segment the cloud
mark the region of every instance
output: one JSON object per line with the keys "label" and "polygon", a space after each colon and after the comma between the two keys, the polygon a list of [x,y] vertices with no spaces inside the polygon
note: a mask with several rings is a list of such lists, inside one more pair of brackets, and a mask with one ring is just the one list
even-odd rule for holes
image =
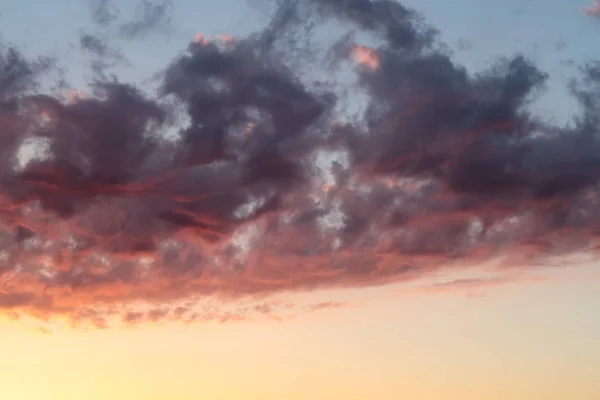
{"label": "cloud", "polygon": [[470,297],[479,297],[485,295],[485,290],[490,288],[518,283],[535,283],[544,282],[549,280],[542,276],[535,277],[521,276],[493,276],[495,277],[477,278],[464,278],[423,286],[414,290],[414,292],[421,293],[427,293],[431,294],[460,292],[465,293]]}
{"label": "cloud", "polygon": [[35,330],[44,334],[52,334],[53,330],[66,327],[77,329],[106,329],[115,325],[120,321],[121,326],[128,327],[148,326],[153,324],[170,323],[190,324],[196,323],[228,324],[246,322],[282,322],[292,320],[308,314],[347,307],[349,303],[334,301],[327,301],[300,305],[274,299],[236,302],[221,302],[207,299],[203,301],[185,302],[178,305],[165,305],[154,307],[139,307],[134,310],[125,308],[121,310],[111,310],[107,309],[100,312],[91,310],[84,311],[80,310],[65,321],[53,321],[44,325],[40,325],[38,320],[34,321]]}
{"label": "cloud", "polygon": [[105,26],[110,24],[118,18],[118,10],[112,5],[113,1],[111,0],[90,0],[89,2],[92,20],[95,23],[99,25]]}
{"label": "cloud", "polygon": [[81,33],[79,43],[81,51],[87,56],[90,57],[90,62],[91,68],[97,78],[104,80],[107,80],[107,71],[108,69],[126,61],[126,59],[120,51],[108,45],[107,41],[98,35],[94,35],[89,33]]}
{"label": "cloud", "polygon": [[596,0],[594,0],[594,5],[590,6],[584,8],[584,12],[588,15],[592,16],[593,17],[600,17],[600,2]]}
{"label": "cloud", "polygon": [[173,5],[170,0],[162,0],[158,1],[146,0],[142,0],[136,9],[136,18],[121,25],[119,29],[121,35],[130,38],[135,38],[144,35],[153,30],[158,29],[164,29],[169,27],[171,23],[171,16]]}
{"label": "cloud", "polygon": [[[581,79],[570,87],[581,108],[568,125],[551,125],[532,114],[529,105],[542,91],[549,76],[522,55],[499,59],[490,69],[473,74],[454,62],[444,48],[440,34],[417,13],[392,0],[313,0],[305,2],[287,1],[264,30],[247,38],[217,40],[201,36],[174,60],[165,60],[158,96],[99,73],[84,96],[74,96],[70,101],[37,91],[36,81],[44,73],[43,62],[26,60],[16,48],[3,48],[0,60],[0,308],[39,317],[65,316],[73,321],[106,328],[114,319],[130,323],[176,318],[206,320],[212,313],[198,305],[207,299],[235,300],[260,297],[287,291],[334,287],[360,287],[420,279],[455,265],[472,265],[497,257],[509,257],[511,263],[533,268],[538,260],[595,250],[599,221],[600,142],[599,125],[600,62],[584,63]],[[311,27],[333,21],[350,30],[371,34],[374,43],[355,43],[352,35],[345,35],[322,53],[307,58],[301,43],[310,41]],[[164,20],[164,12],[144,1],[139,23],[131,25],[130,38]],[[82,36],[81,47],[102,62],[115,56],[100,37]],[[345,106],[350,85],[361,94],[352,98],[364,106],[358,114]],[[356,83],[335,80],[343,66],[355,65]],[[109,2],[98,2],[94,19],[109,24]],[[250,311],[214,314],[214,319],[241,319]],[[314,71],[332,82],[313,82]]]}
{"label": "cloud", "polygon": [[123,21],[121,18],[122,13],[112,0],[89,0],[90,9],[92,20],[98,26],[106,28],[116,27],[116,32],[120,37],[130,39],[136,39],[155,31],[169,29],[171,25],[172,14],[173,10],[173,3],[169,0],[140,0],[135,7],[133,11],[134,15],[131,19]]}
{"label": "cloud", "polygon": [[327,302],[322,302],[311,304],[305,307],[305,310],[309,312],[335,308],[340,308],[348,306],[348,304],[343,302],[331,301],[325,301]]}

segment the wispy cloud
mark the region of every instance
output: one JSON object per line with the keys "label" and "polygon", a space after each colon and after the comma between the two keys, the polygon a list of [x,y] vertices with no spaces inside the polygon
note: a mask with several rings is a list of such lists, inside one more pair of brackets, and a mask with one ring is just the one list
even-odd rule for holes
{"label": "wispy cloud", "polygon": [[503,286],[514,284],[526,284],[546,282],[546,278],[541,276],[539,277],[495,276],[494,277],[474,278],[464,278],[422,286],[414,290],[413,292],[434,294],[439,293],[463,293],[470,297],[483,297],[488,289]]}
{"label": "wispy cloud", "polygon": [[130,39],[136,39],[147,35],[152,32],[168,30],[171,26],[172,21],[173,3],[171,0],[139,0],[133,11],[133,18],[124,21],[122,10],[116,5],[114,0],[89,0],[92,22],[101,27],[108,28],[116,27],[116,33],[122,37]]}

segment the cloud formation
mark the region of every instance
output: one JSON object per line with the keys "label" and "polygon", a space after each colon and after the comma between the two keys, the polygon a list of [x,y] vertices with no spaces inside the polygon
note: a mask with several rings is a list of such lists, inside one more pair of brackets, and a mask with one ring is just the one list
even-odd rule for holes
{"label": "cloud formation", "polygon": [[[98,73],[87,94],[64,99],[36,91],[36,81],[44,71],[43,62],[26,60],[16,48],[1,49],[0,60],[0,309],[46,318],[60,316],[104,324],[109,317],[124,314],[127,322],[163,318],[199,299],[261,296],[288,290],[376,285],[415,279],[459,262],[465,266],[505,254],[524,265],[533,265],[538,257],[595,250],[600,219],[598,194],[600,177],[600,61],[583,65],[581,81],[571,87],[582,109],[568,125],[551,125],[532,114],[528,108],[549,77],[522,55],[499,59],[491,69],[472,74],[452,60],[436,30],[426,24],[418,13],[393,0],[312,0],[283,2],[266,29],[247,38],[195,38],[182,56],[166,61],[158,96],[151,96],[140,89]],[[318,63],[300,51],[307,30],[329,20],[370,37],[375,44],[356,43],[348,34],[325,51],[330,62]],[[360,91],[365,110],[353,119],[341,86],[311,80],[318,68],[328,77],[350,62],[357,83],[342,82]],[[125,30],[131,38],[166,18],[171,6],[145,2],[138,21]],[[99,60],[112,60],[117,53],[96,36],[83,35],[79,44]],[[115,16],[108,1],[95,2],[94,21],[109,25]]]}
{"label": "cloud formation", "polygon": [[89,0],[90,9],[92,22],[101,27],[116,27],[116,33],[123,38],[136,39],[146,35],[157,30],[164,30],[169,28],[171,24],[173,5],[172,0],[139,0],[135,7],[134,14],[134,18],[126,21],[121,21],[121,10],[115,5],[113,0]]}

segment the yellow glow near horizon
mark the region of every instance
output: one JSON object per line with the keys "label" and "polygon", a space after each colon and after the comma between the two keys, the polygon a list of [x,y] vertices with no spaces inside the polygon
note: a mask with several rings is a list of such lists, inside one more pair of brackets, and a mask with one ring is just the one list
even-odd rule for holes
{"label": "yellow glow near horizon", "polygon": [[568,398],[591,400],[599,398],[596,372],[600,369],[600,329],[598,281],[573,280],[537,285],[522,283],[488,289],[484,297],[469,298],[458,292],[398,297],[393,287],[386,295],[355,308],[328,310],[284,322],[178,325],[85,332],[64,330],[48,336],[24,330],[14,323],[3,322],[0,327],[2,333],[0,373],[2,398],[17,400],[45,399],[49,400],[102,399],[124,400],[203,399],[243,400],[364,399],[389,400],[403,398],[418,400],[455,400],[468,398],[492,400],[561,400]]}

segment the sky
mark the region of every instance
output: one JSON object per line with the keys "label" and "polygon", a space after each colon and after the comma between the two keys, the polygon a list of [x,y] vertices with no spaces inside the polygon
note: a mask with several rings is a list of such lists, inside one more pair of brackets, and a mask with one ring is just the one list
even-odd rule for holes
{"label": "sky", "polygon": [[600,221],[600,85],[599,14],[593,2],[555,1],[311,0],[286,8],[268,0],[176,1],[59,0],[52,2],[5,0],[0,8],[0,341],[0,396],[13,400],[312,399],[519,400],[600,399],[597,373],[600,369],[600,277],[597,234]]}

